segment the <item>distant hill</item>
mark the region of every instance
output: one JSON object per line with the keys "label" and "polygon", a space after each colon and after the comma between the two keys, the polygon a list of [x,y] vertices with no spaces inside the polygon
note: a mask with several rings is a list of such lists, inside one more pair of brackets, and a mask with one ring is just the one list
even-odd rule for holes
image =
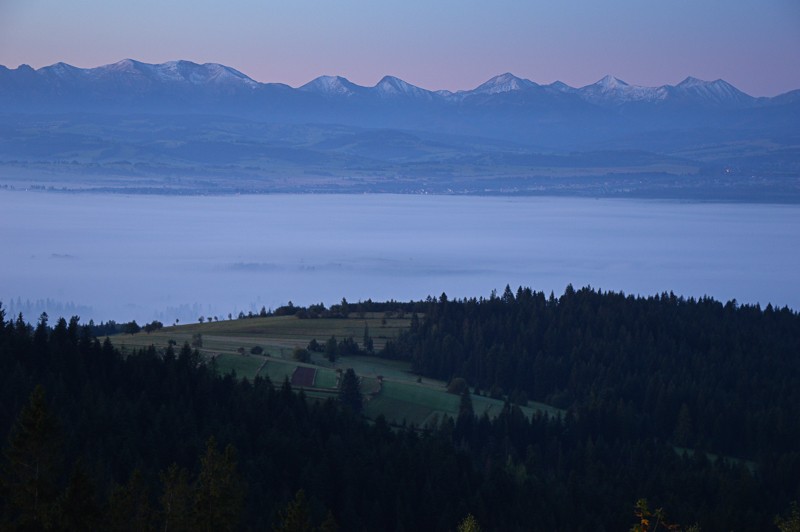
{"label": "distant hill", "polygon": [[581,188],[586,177],[609,178],[618,190],[635,187],[638,179],[699,176],[703,187],[719,178],[717,193],[729,185],[741,187],[757,178],[786,193],[800,195],[800,99],[795,91],[771,98],[753,98],[723,80],[705,81],[690,77],[674,86],[640,87],[609,76],[579,89],[560,82],[544,85],[505,72],[468,91],[429,91],[388,75],[370,88],[337,76],[321,76],[296,89],[280,83],[261,83],[228,66],[180,61],[151,64],[128,60],[87,70],[60,63],[35,70],[25,65],[12,70],[0,65],[0,178],[28,179],[33,175],[102,173],[126,176],[217,176],[220,166],[264,190],[274,190],[268,179],[276,174],[289,179],[291,186],[318,188],[330,185],[311,178],[329,175],[341,187],[343,178],[364,179],[368,190],[380,180],[387,190],[529,191],[554,184],[530,183],[530,179],[569,178],[567,189]]}

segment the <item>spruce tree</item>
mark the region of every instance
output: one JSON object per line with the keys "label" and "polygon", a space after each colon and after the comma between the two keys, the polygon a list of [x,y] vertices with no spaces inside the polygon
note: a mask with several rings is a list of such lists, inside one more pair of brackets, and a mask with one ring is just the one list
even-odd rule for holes
{"label": "spruce tree", "polygon": [[187,471],[176,464],[172,464],[168,470],[161,473],[160,477],[163,491],[160,499],[162,510],[163,531],[168,532],[192,531],[192,490],[189,480]]}
{"label": "spruce tree", "polygon": [[46,404],[45,392],[42,386],[37,386],[32,393],[28,404],[23,408],[12,429],[5,455],[5,461],[0,479],[2,497],[6,502],[6,518],[13,528],[26,529],[49,529],[57,525],[58,515],[58,500],[59,490],[57,484],[63,460],[60,433],[56,419]]}
{"label": "spruce tree", "polygon": [[241,479],[237,471],[236,453],[232,446],[228,445],[222,453],[218,451],[215,439],[211,437],[207,442],[206,451],[201,460],[201,469],[196,483],[194,504],[195,530],[219,531],[237,529],[244,503],[244,491]]}
{"label": "spruce tree", "polygon": [[365,322],[362,347],[364,351],[368,354],[374,354],[374,345],[373,340],[369,333],[369,329],[367,324]]}
{"label": "spruce tree", "polygon": [[314,531],[311,520],[311,511],[304,490],[300,489],[296,494],[294,499],[290,502],[281,514],[281,523],[273,529],[276,532],[310,532]]}
{"label": "spruce tree", "polygon": [[342,404],[346,407],[351,409],[357,413],[361,413],[363,406],[363,398],[361,393],[359,380],[352,368],[348,368],[344,373],[340,388],[339,397]]}
{"label": "spruce tree", "polygon": [[108,512],[108,528],[112,530],[148,531],[156,530],[156,515],[150,503],[150,492],[140,469],[136,469],[131,475],[127,483],[123,486],[118,486],[114,488],[109,499]]}
{"label": "spruce tree", "polygon": [[96,489],[88,475],[81,461],[77,461],[74,467],[68,484],[60,502],[60,521],[59,528],[71,531],[96,530],[100,528],[102,513],[100,505],[97,499]]}

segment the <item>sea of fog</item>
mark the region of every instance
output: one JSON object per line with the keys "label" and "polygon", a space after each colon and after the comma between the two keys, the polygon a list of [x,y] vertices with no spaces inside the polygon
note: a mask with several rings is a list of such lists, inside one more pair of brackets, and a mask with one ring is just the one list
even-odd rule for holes
{"label": "sea of fog", "polygon": [[199,316],[221,316],[287,304],[336,303],[342,300],[414,300],[446,293],[450,297],[488,297],[491,291],[522,285],[560,296],[567,284],[646,295],[670,291],[683,295],[800,308],[800,205],[682,203],[678,202],[537,197],[472,197],[405,195],[308,195],[178,196],[75,194],[44,192],[0,191],[0,300],[9,312],[25,311],[27,320],[35,321],[42,309],[56,315],[79,315],[83,320],[196,321]]}

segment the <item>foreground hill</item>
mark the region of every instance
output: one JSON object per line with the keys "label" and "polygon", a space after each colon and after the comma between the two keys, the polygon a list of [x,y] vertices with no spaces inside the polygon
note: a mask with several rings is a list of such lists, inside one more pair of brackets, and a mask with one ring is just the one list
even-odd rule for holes
{"label": "foreground hill", "polygon": [[340,77],[322,76],[296,89],[279,83],[260,83],[224,65],[177,61],[155,65],[126,60],[110,65],[85,70],[61,63],[39,69],[0,67],[0,179],[9,182],[71,187],[77,179],[85,187],[182,191],[368,191],[498,193],[581,193],[597,195],[643,195],[743,199],[767,189],[773,198],[800,196],[797,178],[800,167],[800,102],[795,91],[772,98],[753,98],[722,80],[707,82],[690,77],[675,85],[641,88],[609,76],[580,89],[559,82],[543,85],[504,73],[469,91],[429,91],[388,75],[371,87],[360,86]]}
{"label": "foreground hill", "polygon": [[[164,347],[133,348],[143,336],[111,337],[128,346],[121,350],[91,334],[116,324],[81,326],[77,318],[50,326],[44,314],[35,326],[0,316],[0,431],[9,435],[0,476],[3,526],[33,527],[42,522],[72,523],[73,528],[135,529],[211,527],[264,529],[284,523],[295,510],[315,525],[335,522],[344,530],[451,530],[471,512],[485,530],[622,530],[634,523],[634,501],[649,498],[651,508],[664,506],[671,521],[700,524],[703,530],[771,530],[774,518],[798,496],[800,469],[797,439],[800,318],[794,311],[661,296],[640,299],[570,287],[559,299],[523,289],[484,299],[453,301],[446,298],[392,305],[404,317],[368,315],[388,310],[380,302],[351,317],[344,307],[293,309],[291,316],[236,319],[177,328],[147,324],[153,338],[168,339]],[[427,375],[446,375],[462,385],[456,416],[440,416],[423,427],[390,427],[380,414],[368,422],[356,414],[361,409],[371,415],[347,369],[340,383],[321,383],[340,390],[325,399],[294,392],[288,380],[281,384],[256,371],[254,379],[235,377],[188,345],[174,347],[168,340],[183,333],[203,349],[223,351],[249,337],[240,347],[295,342],[338,331],[361,331],[360,339],[335,342],[342,368],[351,360],[404,372],[396,361],[410,361],[424,383]],[[532,397],[563,407],[562,413],[527,415],[522,407]],[[480,413],[478,400],[486,395],[506,401],[497,413]],[[369,356],[368,331],[384,344]],[[30,476],[30,460],[39,461],[41,474]],[[302,370],[298,379],[308,385],[311,372]],[[21,495],[39,489],[36,500]]]}

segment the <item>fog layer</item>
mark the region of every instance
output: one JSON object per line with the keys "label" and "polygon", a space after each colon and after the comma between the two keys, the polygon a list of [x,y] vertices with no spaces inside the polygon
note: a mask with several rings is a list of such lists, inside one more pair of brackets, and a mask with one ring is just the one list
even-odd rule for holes
{"label": "fog layer", "polygon": [[560,295],[568,283],[644,295],[670,291],[686,296],[710,295],[717,299],[800,308],[800,286],[795,277],[800,268],[800,206],[689,203],[563,198],[522,198],[386,195],[134,196],[0,191],[0,243],[4,252],[0,267],[0,301],[11,310],[36,311],[36,300],[49,300],[50,311],[79,309],[83,320],[195,321],[200,316],[224,316],[286,304],[335,303],[342,299],[406,300],[447,293],[449,297],[486,296],[494,289],[522,285]]}

